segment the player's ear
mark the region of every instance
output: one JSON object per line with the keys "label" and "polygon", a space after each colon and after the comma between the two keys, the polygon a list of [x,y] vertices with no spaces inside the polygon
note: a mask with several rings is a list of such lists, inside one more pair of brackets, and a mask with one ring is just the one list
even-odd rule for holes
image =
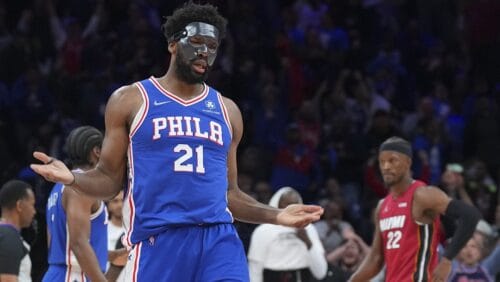
{"label": "player's ear", "polygon": [[99,159],[101,152],[101,147],[97,146],[95,146],[92,150],[92,151]]}
{"label": "player's ear", "polygon": [[22,199],[20,199],[16,201],[16,211],[20,212],[18,213],[22,212],[23,208],[22,201]]}
{"label": "player's ear", "polygon": [[168,51],[172,54],[174,54],[176,51],[177,45],[177,41],[172,41],[168,43]]}
{"label": "player's ear", "polygon": [[90,163],[96,165],[100,157],[101,153],[101,149],[100,146],[95,146],[92,150],[89,157],[90,159]]}

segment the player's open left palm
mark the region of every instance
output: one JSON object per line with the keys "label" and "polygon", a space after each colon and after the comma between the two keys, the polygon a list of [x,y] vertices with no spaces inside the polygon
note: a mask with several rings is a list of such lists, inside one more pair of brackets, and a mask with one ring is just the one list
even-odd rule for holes
{"label": "player's open left palm", "polygon": [[288,206],[279,213],[277,217],[278,224],[286,226],[301,228],[305,227],[310,223],[319,220],[323,212],[323,208],[317,206],[311,205],[293,204]]}
{"label": "player's open left palm", "polygon": [[53,182],[59,182],[65,184],[71,183],[74,181],[74,177],[71,172],[63,162],[49,156],[44,153],[40,152],[34,152],[33,155],[36,159],[40,160],[43,164],[31,164],[30,166],[34,171],[42,176],[47,180]]}

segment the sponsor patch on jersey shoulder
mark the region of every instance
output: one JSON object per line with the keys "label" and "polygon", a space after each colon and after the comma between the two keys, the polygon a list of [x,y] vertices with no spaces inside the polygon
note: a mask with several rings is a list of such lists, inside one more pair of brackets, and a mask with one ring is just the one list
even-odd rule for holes
{"label": "sponsor patch on jersey shoulder", "polygon": [[204,112],[211,113],[219,115],[221,114],[218,110],[217,112],[216,104],[211,100],[207,100],[203,103],[205,104],[205,109],[201,110]]}

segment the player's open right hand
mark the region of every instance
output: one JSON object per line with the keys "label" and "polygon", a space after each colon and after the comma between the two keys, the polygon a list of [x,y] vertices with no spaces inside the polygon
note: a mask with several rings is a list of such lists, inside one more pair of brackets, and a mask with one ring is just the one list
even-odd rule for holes
{"label": "player's open right hand", "polygon": [[74,183],[74,176],[64,163],[60,161],[41,152],[34,152],[33,157],[39,160],[44,164],[31,164],[30,167],[37,173],[44,177],[47,181],[56,182],[62,183],[66,185]]}

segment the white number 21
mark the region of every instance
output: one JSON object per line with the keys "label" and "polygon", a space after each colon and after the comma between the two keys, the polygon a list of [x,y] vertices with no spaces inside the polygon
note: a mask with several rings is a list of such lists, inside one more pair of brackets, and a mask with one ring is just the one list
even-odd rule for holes
{"label": "white number 21", "polygon": [[179,144],[174,147],[174,152],[179,153],[184,153],[180,157],[175,160],[174,165],[174,171],[183,172],[193,172],[193,163],[196,162],[196,173],[205,173],[205,170],[203,160],[203,146],[201,145],[196,147],[194,150],[196,154],[195,160],[192,160],[193,156],[193,148],[186,144]]}

